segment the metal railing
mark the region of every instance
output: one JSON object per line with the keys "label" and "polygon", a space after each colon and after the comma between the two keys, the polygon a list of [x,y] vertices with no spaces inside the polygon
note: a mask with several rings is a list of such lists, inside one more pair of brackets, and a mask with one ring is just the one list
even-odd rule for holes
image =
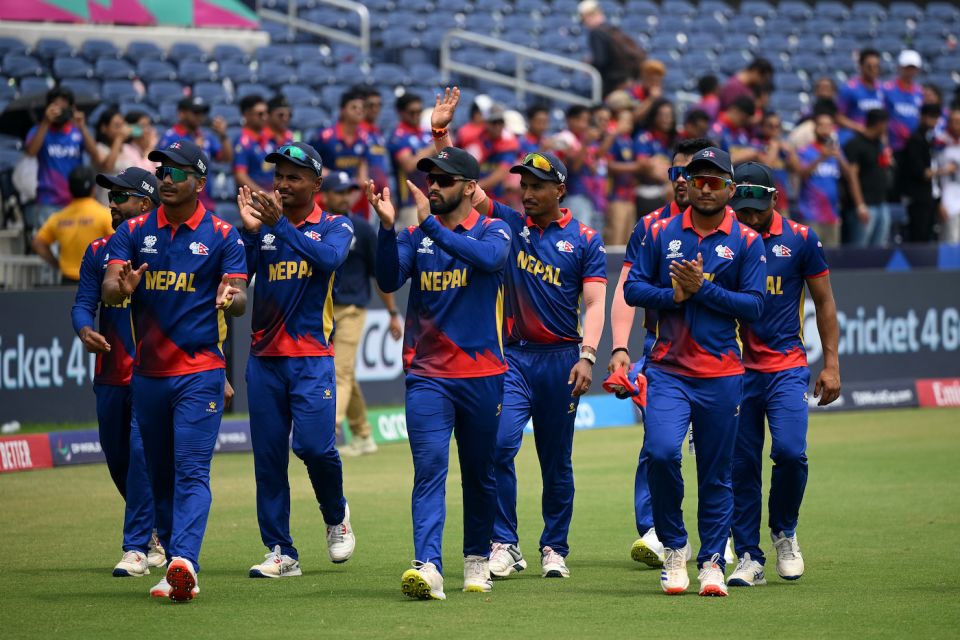
{"label": "metal railing", "polygon": [[[558,101],[589,106],[602,102],[602,79],[598,71],[591,65],[504,41],[496,38],[458,29],[454,29],[446,33],[442,40],[440,52],[440,67],[444,82],[449,82],[451,72],[473,77],[515,88],[518,100],[523,100],[527,92]],[[523,64],[526,59],[534,60],[584,73],[591,77],[591,97],[587,98],[581,95],[529,81]],[[455,40],[470,42],[516,55],[516,66],[515,77],[481,68],[452,58],[452,43]]]}
{"label": "metal railing", "polygon": [[21,290],[33,288],[38,286],[59,284],[60,278],[59,273],[45,262],[39,256],[31,255],[0,255],[0,290]]}
{"label": "metal railing", "polygon": [[293,36],[299,31],[310,33],[335,41],[357,46],[361,51],[364,57],[368,57],[370,52],[370,17],[368,9],[365,5],[349,0],[318,0],[318,3],[352,11],[358,14],[360,18],[360,32],[359,36],[303,19],[298,16],[299,7],[297,0],[288,0],[288,9],[285,14],[263,6],[265,0],[257,0],[257,13],[261,19],[279,23],[287,26],[289,35]]}

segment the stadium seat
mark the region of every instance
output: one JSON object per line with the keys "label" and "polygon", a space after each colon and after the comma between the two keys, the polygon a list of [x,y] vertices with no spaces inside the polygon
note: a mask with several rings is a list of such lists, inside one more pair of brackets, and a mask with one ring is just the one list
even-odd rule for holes
{"label": "stadium seat", "polygon": [[199,82],[211,82],[217,80],[217,74],[211,70],[207,63],[189,59],[179,63],[178,76],[181,82],[188,84],[193,84]]}
{"label": "stadium seat", "polygon": [[747,51],[740,49],[739,50],[727,51],[718,57],[717,62],[719,66],[719,70],[729,75],[731,75],[743,68],[751,61],[752,57]]}
{"label": "stadium seat", "polygon": [[11,80],[5,77],[0,77],[0,100],[5,101],[11,101],[17,94],[17,87],[13,84]]}
{"label": "stadium seat", "polygon": [[101,95],[104,100],[118,103],[123,102],[135,102],[140,100],[142,96],[137,91],[130,80],[106,80],[103,84]]}
{"label": "stadium seat", "polygon": [[878,2],[859,0],[853,3],[851,13],[851,17],[863,20],[870,20],[876,22],[886,20],[886,11],[882,5]]}
{"label": "stadium seat", "polygon": [[40,38],[34,46],[32,53],[37,58],[48,61],[58,58],[65,58],[71,56],[73,52],[73,47],[67,42],[59,38]]}
{"label": "stadium seat", "polygon": [[778,6],[778,14],[791,20],[807,20],[814,14],[809,4],[800,0],[783,0]]}
{"label": "stadium seat", "polygon": [[[723,0],[700,0],[698,7],[699,12],[703,13],[707,12],[716,14],[720,14],[726,17],[731,17],[734,13],[733,9],[728,3]],[[631,3],[630,10],[633,11],[633,3]]]}
{"label": "stadium seat", "polygon": [[150,41],[134,41],[129,43],[126,50],[125,57],[133,63],[136,64],[143,60],[162,60],[165,56],[163,49],[155,43]]}
{"label": "stadium seat", "polygon": [[230,102],[230,99],[222,84],[218,82],[198,82],[193,85],[192,94],[202,98],[211,105],[220,104],[226,104]]}
{"label": "stadium seat", "polygon": [[813,14],[818,17],[829,19],[835,21],[846,20],[850,14],[849,8],[843,3],[837,0],[821,0],[815,4]]}
{"label": "stadium seat", "polygon": [[943,22],[949,22],[953,23],[960,22],[960,9],[954,3],[948,2],[931,2],[927,5],[926,14],[927,17]]}
{"label": "stadium seat", "polygon": [[828,66],[826,60],[819,51],[810,51],[799,48],[796,53],[790,60],[790,65],[793,70],[802,70],[812,77],[815,77],[824,74]]}
{"label": "stadium seat", "polygon": [[134,69],[126,60],[104,57],[96,60],[94,67],[94,71],[97,77],[104,80],[128,80],[132,79],[137,75]]}
{"label": "stadium seat", "polygon": [[147,88],[147,100],[152,104],[158,107],[165,102],[171,101],[175,102],[181,99],[185,94],[183,85],[176,81],[157,81],[150,84]]}
{"label": "stadium seat", "polygon": [[294,45],[282,44],[271,44],[258,48],[255,54],[255,59],[261,64],[268,62],[291,64],[295,61],[295,49]]}
{"label": "stadium seat", "polygon": [[205,62],[208,58],[207,54],[199,45],[189,42],[178,42],[170,46],[167,53],[167,57],[171,60],[180,63],[187,60],[192,60],[200,62]]}
{"label": "stadium seat", "polygon": [[259,66],[257,74],[258,81],[272,87],[277,87],[282,85],[295,83],[298,81],[296,73],[293,67],[281,63],[265,62]]}
{"label": "stadium seat", "polygon": [[238,100],[248,95],[259,95],[263,97],[272,96],[273,94],[273,90],[265,84],[253,83],[246,83],[235,86],[235,98]]}
{"label": "stadium seat", "polygon": [[21,96],[27,96],[35,94],[41,94],[45,93],[53,86],[53,82],[46,77],[28,76],[20,79],[19,88],[19,92]]}
{"label": "stadium seat", "polygon": [[795,94],[801,92],[809,90],[808,82],[803,78],[795,74],[781,74],[776,77],[776,82],[778,93],[782,92]]}
{"label": "stadium seat", "polygon": [[254,80],[255,74],[251,69],[249,64],[238,60],[228,60],[219,64],[218,75],[223,78],[229,78],[234,85],[241,83],[248,83]]}
{"label": "stadium seat", "polygon": [[136,111],[147,114],[153,122],[157,122],[159,117],[158,111],[148,104],[144,102],[122,102],[119,106],[120,111],[125,115],[131,112]]}
{"label": "stadium seat", "polygon": [[90,64],[82,58],[67,57],[63,58],[57,58],[53,60],[52,69],[54,74],[58,79],[73,78],[89,78],[93,76],[94,71]]}
{"label": "stadium seat", "polygon": [[757,16],[765,18],[771,17],[775,15],[776,11],[772,4],[764,0],[746,0],[740,4],[740,16]]}
{"label": "stadium seat", "polygon": [[242,126],[242,115],[236,105],[230,104],[213,104],[211,107],[210,118],[222,117],[227,122],[228,126]]}
{"label": "stadium seat", "polygon": [[212,53],[212,58],[220,63],[228,61],[235,61],[244,63],[248,62],[250,58],[249,54],[237,45],[227,44],[219,44],[214,46]]}
{"label": "stadium seat", "polygon": [[120,52],[114,43],[107,40],[91,39],[83,42],[79,50],[80,55],[92,62],[96,62],[101,59],[114,58],[119,58]]}
{"label": "stadium seat", "polygon": [[924,14],[923,9],[913,2],[896,1],[890,4],[887,22],[911,20],[917,21],[921,20]]}
{"label": "stadium seat", "polygon": [[177,121],[177,102],[175,100],[171,102],[164,102],[158,105],[159,121],[160,122],[166,125],[171,125]]}
{"label": "stadium seat", "polygon": [[171,81],[176,79],[178,75],[175,67],[169,63],[158,59],[145,59],[137,63],[136,73],[140,80],[146,83],[151,83],[159,81]]}
{"label": "stadium seat", "polygon": [[0,55],[4,56],[10,54],[26,55],[28,51],[28,47],[24,42],[17,38],[5,36],[6,37],[0,37]]}
{"label": "stadium seat", "polygon": [[321,104],[325,106],[332,113],[339,113],[339,99],[346,89],[347,88],[341,85],[332,85],[323,88],[320,93],[320,98]]}
{"label": "stadium seat", "polygon": [[292,106],[296,108],[303,107],[317,107],[320,103],[320,99],[316,92],[302,85],[292,84],[281,87],[281,92]]}
{"label": "stadium seat", "polygon": [[77,98],[84,97],[95,100],[102,98],[102,85],[99,79],[67,78],[59,84],[72,90]]}
{"label": "stadium seat", "polygon": [[44,75],[46,71],[44,67],[40,61],[34,57],[17,53],[9,53],[4,55],[2,64],[3,72],[13,78],[23,78]]}

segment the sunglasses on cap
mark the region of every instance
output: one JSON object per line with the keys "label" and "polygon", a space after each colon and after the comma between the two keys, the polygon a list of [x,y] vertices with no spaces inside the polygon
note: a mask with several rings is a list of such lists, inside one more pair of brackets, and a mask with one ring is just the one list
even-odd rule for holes
{"label": "sunglasses on cap", "polygon": [[307,161],[309,156],[300,148],[293,145],[283,145],[276,151],[279,153],[298,160]]}
{"label": "sunglasses on cap", "polygon": [[162,166],[156,169],[155,174],[158,180],[162,182],[168,175],[173,183],[181,183],[187,180],[190,175],[199,175],[195,172],[185,170],[175,167]]}
{"label": "sunglasses on cap", "polygon": [[675,182],[682,177],[686,180],[689,179],[689,174],[685,166],[671,166],[668,170],[668,177],[671,182]]}
{"label": "sunglasses on cap", "polygon": [[547,172],[553,175],[559,182],[563,182],[562,177],[552,164],[546,157],[539,153],[528,153],[523,159],[521,163],[522,166],[529,166],[539,170]]}
{"label": "sunglasses on cap", "polygon": [[770,197],[776,192],[776,188],[759,185],[749,184],[741,184],[736,187],[735,193],[735,197],[741,199],[764,199]]}
{"label": "sunglasses on cap", "polygon": [[127,202],[132,198],[137,198],[148,197],[143,194],[136,192],[110,191],[107,193],[108,201],[115,204],[123,204]]}
{"label": "sunglasses on cap", "polygon": [[426,181],[428,185],[433,186],[435,185],[441,188],[447,188],[458,182],[469,182],[470,180],[461,177],[453,176],[446,174],[436,174],[428,173],[426,176]]}
{"label": "sunglasses on cap", "polygon": [[730,186],[734,182],[730,179],[715,176],[705,175],[699,175],[697,176],[688,177],[695,189],[702,189],[706,186],[709,186],[712,191],[717,191]]}

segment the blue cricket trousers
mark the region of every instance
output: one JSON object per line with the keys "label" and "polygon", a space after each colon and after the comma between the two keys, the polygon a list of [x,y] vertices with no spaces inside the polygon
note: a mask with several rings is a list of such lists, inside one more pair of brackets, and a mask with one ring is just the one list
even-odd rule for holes
{"label": "blue cricket trousers", "polygon": [[684,487],[681,471],[681,454],[685,436],[691,423],[697,448],[696,462],[699,494],[698,523],[701,545],[697,558],[698,566],[718,553],[721,567],[726,566],[723,557],[730,530],[733,510],[732,463],[743,384],[743,375],[712,378],[694,378],[671,373],[656,367],[647,369],[648,384],[647,426],[643,445],[648,455],[648,478],[656,530],[659,538],[667,548],[680,549],[687,543],[687,535],[683,521],[682,506]]}
{"label": "blue cricket trousers", "polygon": [[808,475],[806,451],[806,437],[808,425],[808,410],[809,368],[799,367],[778,372],[768,373],[747,370],[744,379],[744,391],[733,468],[734,504],[733,530],[736,552],[739,558],[746,553],[762,564],[766,560],[759,544],[762,503],[762,454],[765,428],[764,417],[769,423],[772,445],[770,456],[773,461],[768,507],[770,528],[774,533],[784,532],[788,535],[795,533]]}
{"label": "blue cricket trousers", "polygon": [[505,374],[502,413],[500,417],[495,458],[498,506],[492,541],[509,544],[519,543],[517,516],[517,480],[514,460],[520,448],[525,424],[532,417],[536,450],[540,464],[542,480],[542,511],[544,527],[539,543],[541,549],[547,545],[564,557],[569,554],[568,533],[572,516],[575,489],[572,462],[574,427],[579,398],[571,395],[572,386],[568,384],[570,371],[579,359],[579,345],[512,345],[505,353],[510,370]]}
{"label": "blue cricket trousers", "polygon": [[406,425],[414,466],[414,483],[412,497],[413,534],[416,559],[423,562],[433,562],[442,574],[442,537],[445,518],[445,485],[447,476],[451,432],[456,437],[461,472],[464,510],[463,554],[488,557],[497,507],[497,490],[494,469],[494,455],[503,395],[504,375],[456,379],[429,378],[410,374],[406,379]]}
{"label": "blue cricket trousers", "polygon": [[111,478],[125,502],[122,549],[127,552],[132,550],[147,554],[154,525],[154,503],[144,456],[144,450],[139,427],[133,413],[131,388],[125,385],[94,384],[99,431],[99,438]]}
{"label": "blue cricket trousers", "polygon": [[271,550],[279,544],[282,553],[299,558],[290,533],[290,495],[288,472],[291,428],[293,451],[304,463],[326,525],[336,525],[344,520],[346,503],[343,493],[342,463],[336,448],[335,422],[336,416],[336,387],[333,356],[290,357],[267,357],[253,356],[248,359],[246,376],[257,491],[257,513],[263,544]]}
{"label": "blue cricket trousers", "polygon": [[168,558],[181,557],[190,560],[199,572],[199,556],[211,504],[210,467],[223,412],[225,373],[223,368],[185,375],[168,377],[148,377],[134,374],[131,385],[134,411],[140,426],[148,472],[154,496],[158,536],[165,547]]}

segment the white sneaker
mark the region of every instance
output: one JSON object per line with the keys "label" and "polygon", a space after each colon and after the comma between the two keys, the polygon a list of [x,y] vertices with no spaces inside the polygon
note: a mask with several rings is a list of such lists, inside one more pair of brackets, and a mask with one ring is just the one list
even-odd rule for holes
{"label": "white sneaker", "polygon": [[672,595],[682,594],[689,586],[689,576],[687,572],[685,554],[684,549],[675,549],[665,548],[663,565],[660,578],[661,588],[665,594]]}
{"label": "white sneaker", "polygon": [[147,559],[149,567],[153,568],[158,567],[163,567],[167,562],[164,549],[159,540],[155,530],[152,534],[148,549]]}
{"label": "white sneaker", "polygon": [[350,516],[349,505],[345,505],[344,519],[340,524],[334,525],[328,525],[326,528],[326,538],[328,546],[328,553],[330,558],[333,563],[343,563],[350,559],[355,549],[355,539],[350,522]]}
{"label": "white sneaker", "polygon": [[692,560],[693,556],[692,555],[692,548],[689,541],[684,545],[682,550],[683,554],[684,562],[688,562]]}
{"label": "white sneaker", "polygon": [[548,546],[545,546],[541,551],[542,576],[545,578],[566,578],[570,577],[570,572],[565,563],[565,558]]}
{"label": "white sneaker", "polygon": [[170,588],[169,595],[169,599],[175,602],[186,602],[192,600],[198,591],[195,589],[197,585],[197,575],[192,563],[187,559],[179,557],[174,557],[169,564],[166,575],[166,581]]}
{"label": "white sneaker", "polygon": [[699,596],[712,596],[723,597],[728,595],[727,587],[724,581],[724,573],[719,564],[719,554],[715,554],[710,560],[703,563],[698,578],[700,582]]}
{"label": "white sneaker", "polygon": [[368,436],[364,438],[356,438],[354,441],[354,448],[362,455],[373,454],[378,451],[378,447],[372,436]]}
{"label": "white sneaker", "polygon": [[737,561],[737,557],[734,553],[732,545],[732,538],[728,537],[725,548],[724,554],[724,558],[726,565],[732,565]]}
{"label": "white sneaker", "polygon": [[302,572],[298,561],[290,556],[280,553],[281,549],[278,544],[271,553],[265,554],[265,560],[261,563],[250,568],[249,573],[249,577],[254,578],[275,578],[301,576]]}
{"label": "white sneaker", "polygon": [[357,457],[363,454],[362,453],[356,443],[356,440],[352,440],[351,442],[344,445],[338,449],[338,452],[341,457]]}
{"label": "white sneaker", "polygon": [[639,562],[653,568],[657,568],[663,566],[664,554],[664,547],[657,537],[656,532],[654,528],[650,528],[643,536],[635,541],[631,548],[631,557],[635,562]]}
{"label": "white sneaker", "polygon": [[777,555],[777,560],[776,569],[779,576],[784,579],[789,580],[796,580],[800,578],[804,571],[804,563],[797,539],[796,535],[786,537],[783,533],[775,534],[771,532],[771,536]]}
{"label": "white sneaker", "polygon": [[150,574],[148,563],[147,556],[140,552],[136,551],[126,551],[121,560],[115,567],[112,575],[115,577],[142,577]]}
{"label": "white sneaker", "polygon": [[491,547],[491,552],[488,565],[492,577],[501,578],[505,578],[512,574],[523,570],[527,568],[527,564],[518,546],[516,545],[500,543],[493,543]]}
{"label": "white sneaker", "polygon": [[[168,598],[172,589],[165,576],[161,581],[150,590],[149,594],[151,597],[162,598]],[[196,596],[199,592],[199,586],[195,586],[193,589],[193,595]]]}
{"label": "white sneaker", "polygon": [[766,583],[764,572],[764,566],[757,561],[752,559],[749,553],[745,553],[743,558],[739,562],[727,583],[728,586],[747,587],[767,584]]}
{"label": "white sneaker", "polygon": [[464,558],[464,592],[478,592],[483,593],[491,591],[492,587],[492,582],[489,569],[489,563],[487,557],[476,555],[471,555]]}
{"label": "white sneaker", "polygon": [[401,579],[401,591],[405,596],[422,600],[446,600],[443,588],[443,578],[433,563],[424,563],[417,561],[413,561],[412,568],[405,571]]}

